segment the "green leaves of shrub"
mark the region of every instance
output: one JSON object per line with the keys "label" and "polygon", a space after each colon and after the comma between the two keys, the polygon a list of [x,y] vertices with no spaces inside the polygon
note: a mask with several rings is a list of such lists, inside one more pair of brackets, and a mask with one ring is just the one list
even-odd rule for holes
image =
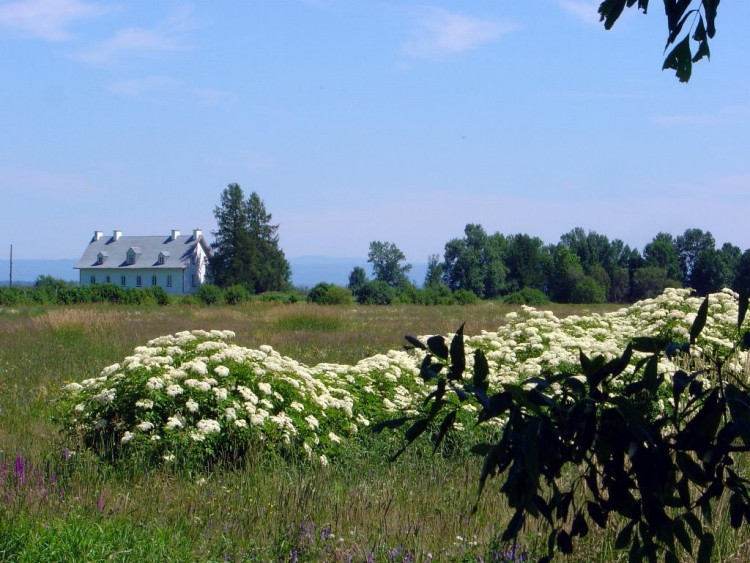
{"label": "green leaves of shrub", "polygon": [[[708,321],[709,298],[701,303],[689,332],[689,343],[674,343],[656,336],[635,337],[620,356],[608,361],[600,356],[589,357],[581,351],[579,375],[545,374],[503,386],[502,391],[488,395],[489,364],[481,351],[475,351],[472,378],[464,378],[463,324],[448,345],[443,337],[432,336],[426,344],[407,336],[409,343],[427,352],[422,371],[424,378],[436,386],[425,402],[424,413],[413,421],[406,433],[407,446],[425,432],[433,420],[442,420],[435,447],[454,423],[457,405],[473,401],[479,407],[476,424],[499,418],[505,423],[498,442],[474,448],[484,458],[479,475],[479,495],[490,478],[503,476],[500,490],[515,511],[502,536],[502,541],[515,541],[528,518],[544,518],[550,525],[546,562],[557,552],[573,553],[576,539],[587,535],[592,524],[605,529],[611,513],[626,521],[615,539],[615,549],[628,550],[629,560],[655,560],[661,552],[665,561],[681,561],[686,551],[702,562],[711,560],[716,540],[704,525],[712,522],[714,506],[727,495],[729,523],[734,529],[750,519],[750,481],[736,469],[735,456],[750,450],[750,389],[741,378],[724,371],[728,358],[704,347],[702,359],[690,355]],[[659,359],[665,354],[680,355],[687,370],[678,370],[670,377],[659,371]],[[748,338],[742,331],[748,298],[743,294],[738,305],[737,340],[731,354],[737,354]],[[674,404],[669,410],[653,408],[663,389],[671,394]],[[624,385],[621,379],[631,365],[635,372]]]}

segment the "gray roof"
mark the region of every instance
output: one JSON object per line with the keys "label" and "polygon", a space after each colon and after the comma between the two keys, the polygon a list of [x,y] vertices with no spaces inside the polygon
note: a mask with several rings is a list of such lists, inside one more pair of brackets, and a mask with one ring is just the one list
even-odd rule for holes
{"label": "gray roof", "polygon": [[[173,239],[171,235],[161,236],[121,236],[116,241],[112,235],[101,236],[97,241],[94,236],[74,268],[78,269],[87,268],[107,269],[116,268],[134,269],[151,268],[157,269],[178,268],[186,268],[193,255],[197,244],[201,244],[205,253],[210,256],[210,247],[202,235],[197,239],[190,235],[179,235]],[[127,264],[127,251],[132,248],[136,254],[135,264]],[[102,264],[97,263],[100,252],[105,258]],[[159,264],[159,256],[162,252],[164,257],[164,264]]]}

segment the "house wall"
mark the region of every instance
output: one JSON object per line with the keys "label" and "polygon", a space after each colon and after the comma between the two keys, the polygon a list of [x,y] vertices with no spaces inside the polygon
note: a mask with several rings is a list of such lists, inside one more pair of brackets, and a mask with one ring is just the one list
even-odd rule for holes
{"label": "house wall", "polygon": [[[94,284],[111,283],[125,289],[141,288],[145,289],[154,285],[151,277],[156,276],[156,285],[162,287],[168,294],[175,295],[195,292],[199,288],[185,284],[184,275],[187,270],[175,268],[165,269],[145,268],[111,269],[93,268],[87,269],[81,268],[79,281],[80,285],[92,285],[92,277]],[[137,284],[139,275],[141,284]],[[171,287],[168,281],[171,275]],[[122,284],[123,278],[126,284]]]}

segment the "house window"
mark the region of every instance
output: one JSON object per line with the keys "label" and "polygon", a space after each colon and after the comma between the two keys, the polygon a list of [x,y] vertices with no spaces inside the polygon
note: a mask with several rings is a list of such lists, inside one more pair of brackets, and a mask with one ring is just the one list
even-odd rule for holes
{"label": "house window", "polygon": [[195,274],[193,274],[192,277],[192,287],[197,287],[198,283],[198,276]]}
{"label": "house window", "polygon": [[172,275],[170,274],[171,275],[167,275],[166,283],[167,287],[172,287]]}
{"label": "house window", "polygon": [[111,283],[111,279],[109,275],[107,275],[106,278],[106,283]]}
{"label": "house window", "polygon": [[92,275],[90,278],[90,283],[91,285],[95,285],[96,284],[96,280],[95,276]]}
{"label": "house window", "polygon": [[170,256],[168,251],[164,251],[159,253],[157,261],[158,265],[162,265],[165,263],[166,257]]}
{"label": "house window", "polygon": [[141,247],[132,247],[127,250],[126,256],[126,260],[128,265],[133,265],[137,261],[138,257],[141,253]]}
{"label": "house window", "polygon": [[136,276],[136,286],[140,288],[141,286],[142,288],[142,279],[140,275]]}
{"label": "house window", "polygon": [[153,275],[151,279],[151,284],[152,286],[156,286],[157,284],[157,276]]}
{"label": "house window", "polygon": [[120,283],[122,287],[126,287],[126,276],[121,276]]}

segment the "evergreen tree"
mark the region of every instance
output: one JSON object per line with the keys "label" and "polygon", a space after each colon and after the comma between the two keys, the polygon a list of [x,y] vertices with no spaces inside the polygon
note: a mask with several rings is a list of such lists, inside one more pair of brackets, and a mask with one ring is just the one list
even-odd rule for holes
{"label": "evergreen tree", "polygon": [[267,291],[284,289],[289,281],[291,271],[283,252],[278,245],[278,226],[270,223],[272,216],[266,212],[265,206],[258,194],[254,192],[246,199],[240,186],[235,183],[228,185],[221,195],[220,205],[215,208],[214,213],[217,223],[217,230],[213,232],[215,240],[212,246],[214,250],[211,267],[215,283],[223,288],[241,284],[256,293]]}

